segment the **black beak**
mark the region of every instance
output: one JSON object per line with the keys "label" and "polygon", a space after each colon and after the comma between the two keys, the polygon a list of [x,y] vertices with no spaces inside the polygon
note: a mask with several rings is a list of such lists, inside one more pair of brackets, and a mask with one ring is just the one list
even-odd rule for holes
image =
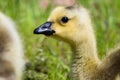
{"label": "black beak", "polygon": [[54,22],[47,22],[41,25],[37,28],[34,30],[34,34],[43,34],[47,36],[54,35],[52,34],[56,32],[50,28],[53,23]]}

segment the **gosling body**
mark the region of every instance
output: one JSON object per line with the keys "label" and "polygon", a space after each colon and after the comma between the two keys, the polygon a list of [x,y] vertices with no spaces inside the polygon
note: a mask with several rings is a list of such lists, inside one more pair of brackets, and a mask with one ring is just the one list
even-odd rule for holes
{"label": "gosling body", "polygon": [[24,53],[22,45],[21,40],[15,28],[15,26],[12,20],[10,19],[2,13],[0,11],[0,80],[21,80],[22,78],[22,74],[24,67]]}

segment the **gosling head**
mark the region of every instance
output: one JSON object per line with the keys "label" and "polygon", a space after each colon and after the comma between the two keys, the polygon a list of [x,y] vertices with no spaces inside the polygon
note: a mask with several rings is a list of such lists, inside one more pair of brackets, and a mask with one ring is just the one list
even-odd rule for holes
{"label": "gosling head", "polygon": [[87,37],[85,36],[88,36],[92,30],[90,18],[88,12],[85,8],[81,7],[58,7],[54,9],[51,13],[47,21],[47,22],[44,23],[34,30],[34,34],[43,34],[47,36],[50,36],[55,38],[59,38],[69,43],[73,44],[73,42],[77,42],[78,41],[80,42],[86,39]]}

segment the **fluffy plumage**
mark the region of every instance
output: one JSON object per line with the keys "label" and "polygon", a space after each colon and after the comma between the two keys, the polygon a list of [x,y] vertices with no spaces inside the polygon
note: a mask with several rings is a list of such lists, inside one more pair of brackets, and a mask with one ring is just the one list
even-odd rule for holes
{"label": "fluffy plumage", "polygon": [[10,19],[2,13],[0,11],[0,80],[21,80],[22,73],[24,68],[24,59],[23,57],[24,55],[23,52],[24,54],[23,50],[21,40],[15,28],[15,26],[13,22],[10,20],[12,19]]}
{"label": "fluffy plumage", "polygon": [[34,33],[37,34],[43,34],[45,35],[49,33],[50,34],[46,36],[50,36],[57,39],[60,39],[70,44],[71,48],[73,52],[72,56],[71,73],[71,79],[74,80],[116,80],[119,72],[120,72],[120,48],[118,48],[112,51],[110,55],[106,56],[104,60],[100,60],[98,57],[96,45],[96,42],[92,25],[91,20],[89,13],[85,8],[81,6],[82,7],[58,7],[53,10],[50,15],[48,19],[47,23],[42,24],[42,25],[34,30]]}

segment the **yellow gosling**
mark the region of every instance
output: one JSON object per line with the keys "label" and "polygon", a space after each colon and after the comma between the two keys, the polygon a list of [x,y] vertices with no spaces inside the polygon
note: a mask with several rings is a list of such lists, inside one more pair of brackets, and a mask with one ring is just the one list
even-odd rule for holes
{"label": "yellow gosling", "polygon": [[118,48],[112,51],[110,55],[106,56],[105,59],[101,60],[99,60],[97,52],[96,43],[95,37],[92,25],[90,16],[87,10],[83,7],[82,6],[78,7],[71,7],[73,6],[67,7],[62,7],[62,6],[54,9],[51,13],[47,21],[48,22],[46,22],[34,30],[34,33],[37,34],[43,34],[47,36],[50,36],[57,39],[60,39],[66,42],[71,45],[71,50],[73,51],[71,63],[71,71],[70,75],[72,80],[118,80],[116,79],[120,80],[117,78],[119,71],[120,73],[120,48]]}

